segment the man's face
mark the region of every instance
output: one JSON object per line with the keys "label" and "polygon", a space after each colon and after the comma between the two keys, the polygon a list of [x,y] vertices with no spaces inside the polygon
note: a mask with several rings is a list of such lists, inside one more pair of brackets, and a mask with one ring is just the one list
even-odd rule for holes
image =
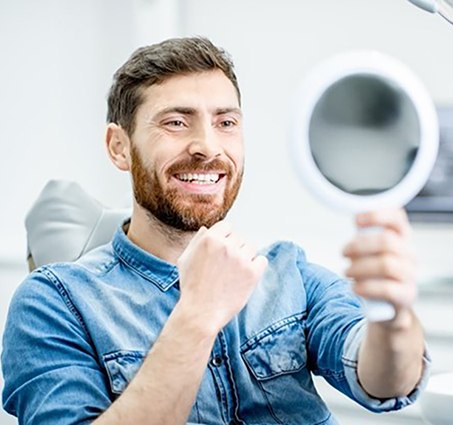
{"label": "man's face", "polygon": [[196,231],[202,226],[209,227],[224,218],[236,198],[242,179],[244,158],[243,149],[242,116],[234,86],[221,71],[206,72],[172,77],[161,84],[148,87],[144,91],[145,102],[137,110],[134,134],[131,138],[131,167],[135,199],[147,212],[165,224],[184,231]]}

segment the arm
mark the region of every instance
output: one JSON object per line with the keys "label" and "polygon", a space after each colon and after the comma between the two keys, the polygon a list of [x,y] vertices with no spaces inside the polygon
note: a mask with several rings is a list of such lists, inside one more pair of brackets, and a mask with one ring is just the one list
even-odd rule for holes
{"label": "arm", "polygon": [[42,268],[31,275],[18,289],[11,303],[3,340],[2,364],[4,380],[3,401],[5,410],[19,418],[20,423],[38,425],[81,424],[185,424],[197,392],[201,377],[205,371],[212,344],[220,328],[244,306],[266,265],[266,259],[256,255],[254,250],[245,244],[224,224],[219,224],[208,230],[202,229],[192,241],[179,261],[181,296],[160,335],[141,367],[121,396],[113,402],[105,371],[91,342],[88,329],[58,277],[51,268]]}
{"label": "arm", "polygon": [[193,404],[209,358],[210,352],[216,336],[215,332],[208,329],[191,313],[191,308],[181,302],[174,309],[161,334],[143,363],[137,374],[123,393],[93,424],[97,425],[110,424],[185,424]]}
{"label": "arm", "polygon": [[384,228],[383,232],[378,234],[360,234],[346,246],[344,253],[352,262],[346,274],[354,280],[353,289],[357,294],[366,298],[387,300],[394,305],[396,312],[395,318],[390,321],[369,323],[365,337],[360,348],[358,362],[358,378],[365,391],[374,398],[389,398],[408,395],[420,380],[422,373],[424,342],[422,328],[412,309],[416,296],[414,255],[410,246],[410,236],[411,230],[404,211],[381,211],[383,212],[362,214],[357,217],[358,227],[379,226]]}
{"label": "arm", "polygon": [[267,264],[267,260],[243,242],[226,223],[220,222],[209,229],[202,228],[192,240],[178,262],[180,276],[181,298],[171,315],[162,332],[137,374],[125,391],[94,423],[95,425],[134,424],[185,424],[195,399],[216,335],[227,322],[243,308],[260,278]]}

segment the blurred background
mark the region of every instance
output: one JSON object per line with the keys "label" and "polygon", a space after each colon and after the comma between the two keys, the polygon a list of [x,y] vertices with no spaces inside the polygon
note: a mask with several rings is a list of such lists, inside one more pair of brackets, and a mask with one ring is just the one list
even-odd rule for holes
{"label": "blurred background", "polygon": [[[426,213],[439,199],[448,201],[453,183],[453,54],[453,27],[438,17],[425,13],[403,0],[161,0],[0,0],[0,143],[2,156],[0,173],[0,333],[3,328],[10,297],[26,275],[24,218],[26,213],[48,180],[57,178],[76,181],[103,204],[112,207],[130,206],[129,177],[117,171],[107,158],[103,142],[106,108],[106,95],[114,72],[137,47],[159,41],[170,36],[199,35],[207,36],[230,52],[234,59],[242,91],[246,130],[246,172],[242,192],[230,216],[237,230],[259,247],[279,239],[290,239],[303,246],[309,259],[341,273],[345,266],[340,254],[343,246],[353,235],[352,217],[328,209],[313,199],[298,180],[288,153],[289,130],[292,116],[291,104],[295,86],[315,64],[335,53],[353,49],[375,49],[400,59],[416,73],[428,89],[441,112],[443,137],[439,169],[431,184],[440,178],[443,183],[433,192],[429,190],[416,214],[412,214],[419,261],[420,296],[417,308],[423,320],[434,361],[434,371],[452,371],[453,337],[453,209],[448,206]],[[342,424],[422,424],[418,405],[397,414],[373,416],[318,381],[321,391]],[[6,413],[0,413],[0,424],[15,424]]]}

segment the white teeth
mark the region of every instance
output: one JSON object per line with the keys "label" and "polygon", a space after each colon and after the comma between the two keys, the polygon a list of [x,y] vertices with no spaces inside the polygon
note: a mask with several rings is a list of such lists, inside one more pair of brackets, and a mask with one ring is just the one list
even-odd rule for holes
{"label": "white teeth", "polygon": [[179,174],[176,176],[179,180],[184,181],[186,181],[199,184],[211,184],[216,183],[219,179],[220,178],[219,174],[202,174],[188,173],[186,174]]}

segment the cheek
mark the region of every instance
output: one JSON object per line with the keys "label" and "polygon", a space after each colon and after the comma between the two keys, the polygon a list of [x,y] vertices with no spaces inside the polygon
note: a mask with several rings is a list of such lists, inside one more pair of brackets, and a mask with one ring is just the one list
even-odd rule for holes
{"label": "cheek", "polygon": [[236,169],[240,172],[244,167],[244,151],[242,146],[236,146],[238,147],[231,148],[227,151],[226,152],[227,155],[234,164]]}
{"label": "cheek", "polygon": [[222,140],[222,146],[224,154],[235,164],[238,169],[242,168],[244,160],[245,155],[244,142],[241,134],[234,133],[236,134],[231,134],[227,137]]}

